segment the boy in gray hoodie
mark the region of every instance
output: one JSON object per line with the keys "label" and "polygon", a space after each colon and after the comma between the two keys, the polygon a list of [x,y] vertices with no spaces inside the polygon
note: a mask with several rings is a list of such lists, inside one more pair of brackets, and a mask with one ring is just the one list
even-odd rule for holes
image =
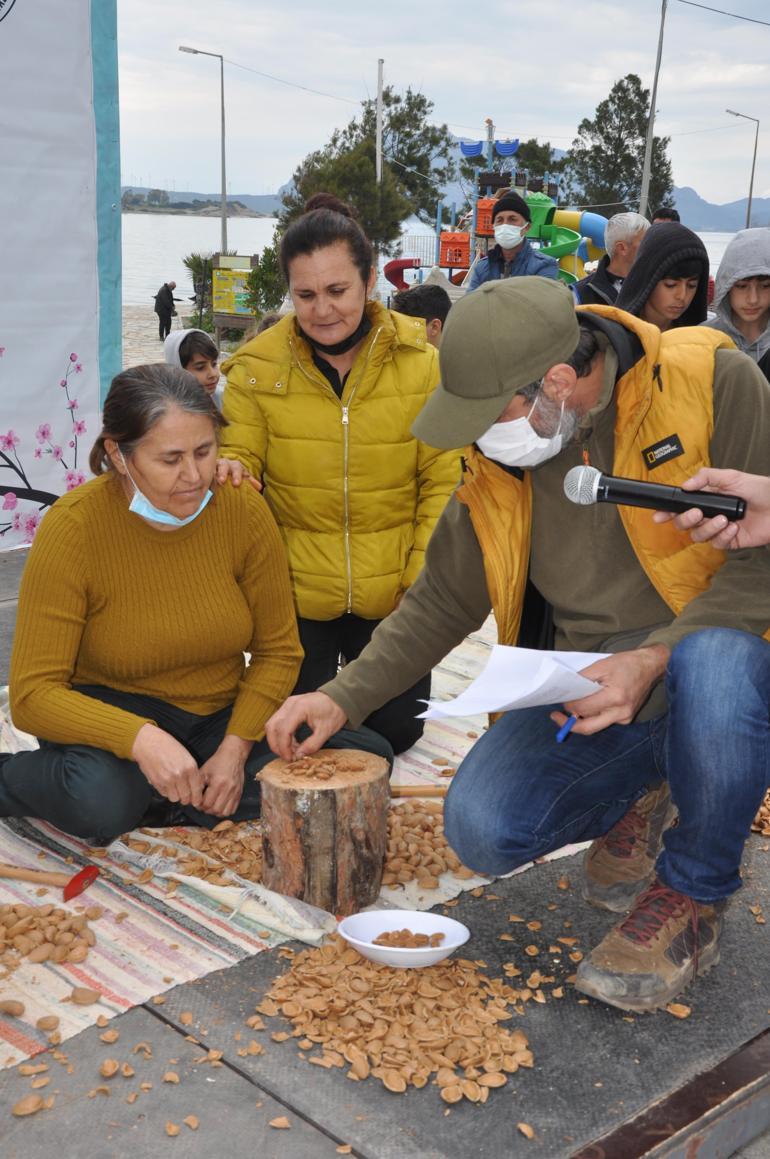
{"label": "boy in gray hoodie", "polygon": [[727,334],[733,339],[739,349],[756,361],[766,377],[770,380],[770,228],[753,228],[740,231],[735,235],[726,248],[715,279],[715,292],[713,306],[717,316],[703,324]]}

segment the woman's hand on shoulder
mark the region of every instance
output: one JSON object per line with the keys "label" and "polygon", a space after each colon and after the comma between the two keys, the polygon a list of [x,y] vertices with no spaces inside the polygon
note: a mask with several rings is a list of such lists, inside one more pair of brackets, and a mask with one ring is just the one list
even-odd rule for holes
{"label": "woman's hand on shoulder", "polygon": [[167,732],[151,723],[145,723],[137,733],[132,750],[132,756],[151,785],[168,801],[200,808],[203,798],[205,785],[203,776],[195,760],[185,747]]}
{"label": "woman's hand on shoulder", "polygon": [[216,482],[220,485],[225,485],[229,479],[236,488],[246,479],[259,493],[263,489],[261,481],[253,476],[238,460],[219,458],[216,465]]}

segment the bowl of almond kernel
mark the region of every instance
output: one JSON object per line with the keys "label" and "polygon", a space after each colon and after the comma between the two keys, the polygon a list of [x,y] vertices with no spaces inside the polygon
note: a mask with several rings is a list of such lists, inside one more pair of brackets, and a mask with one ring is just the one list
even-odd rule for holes
{"label": "bowl of almond kernel", "polygon": [[469,939],[470,931],[465,925],[453,919],[431,912],[392,909],[363,911],[343,919],[338,926],[338,933],[362,956],[374,962],[394,968],[419,968],[433,965],[447,958]]}

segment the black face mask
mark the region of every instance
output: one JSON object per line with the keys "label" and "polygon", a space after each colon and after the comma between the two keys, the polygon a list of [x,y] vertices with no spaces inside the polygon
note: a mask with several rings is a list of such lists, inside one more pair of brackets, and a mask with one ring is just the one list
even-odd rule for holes
{"label": "black face mask", "polygon": [[299,333],[314,349],[321,353],[334,356],[346,353],[361,341],[371,329],[371,324],[364,309],[360,322],[351,335],[337,343],[329,345],[325,345],[310,337],[300,326]]}

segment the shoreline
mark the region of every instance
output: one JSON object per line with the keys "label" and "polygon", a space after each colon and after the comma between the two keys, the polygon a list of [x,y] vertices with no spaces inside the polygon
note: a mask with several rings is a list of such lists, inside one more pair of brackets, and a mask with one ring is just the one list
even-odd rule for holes
{"label": "shoreline", "polygon": [[[176,209],[171,206],[161,207],[121,207],[121,215],[176,216],[190,216],[218,219],[222,216],[219,208],[193,209],[182,208]],[[262,219],[275,216],[246,208],[240,209],[228,206],[227,219],[248,218],[255,218]]]}

